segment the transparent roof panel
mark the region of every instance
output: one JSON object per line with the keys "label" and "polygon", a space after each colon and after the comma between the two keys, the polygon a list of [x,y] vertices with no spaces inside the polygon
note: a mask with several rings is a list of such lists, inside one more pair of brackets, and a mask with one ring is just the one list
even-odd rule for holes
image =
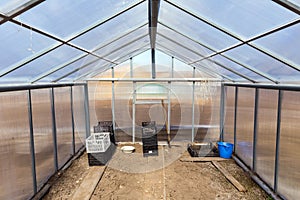
{"label": "transparent roof panel", "polygon": [[183,34],[217,51],[233,45],[239,42],[237,40],[209,25],[188,14],[163,1],[162,0],[158,20],[162,23],[167,25],[173,29],[179,31]]}
{"label": "transparent roof panel", "polygon": [[89,55],[90,56],[86,56],[79,60],[59,69],[40,80],[40,81],[45,82],[49,81],[52,82],[72,72],[74,72],[75,74],[76,70],[77,70],[83,67],[85,67],[97,61],[98,59],[97,57]]}
{"label": "transparent roof panel", "polygon": [[122,63],[131,58],[134,57],[139,56],[137,55],[141,54],[150,49],[149,45],[146,45],[140,48],[134,49],[133,51],[127,52],[129,53],[124,56],[116,60],[113,61],[119,64]]}
{"label": "transparent roof panel", "polygon": [[131,52],[137,49],[139,49],[145,46],[151,45],[150,44],[148,33],[147,35],[140,37],[134,40],[128,41],[126,42],[128,43],[118,44],[120,45],[116,48],[111,50],[109,53],[103,54],[102,53],[101,49],[95,52],[97,54],[109,60],[114,61],[119,59],[128,54],[128,52]]}
{"label": "transparent roof panel", "polygon": [[103,57],[110,54],[111,52],[115,51],[130,41],[134,41],[136,39],[140,37],[143,37],[148,35],[148,26],[144,26],[134,31],[129,34],[125,35],[117,40],[113,41],[113,42],[102,47],[98,49],[97,49],[96,53],[100,56]]}
{"label": "transparent roof panel", "polygon": [[190,49],[197,52],[202,55],[205,56],[209,55],[210,54],[214,52],[196,42],[185,36],[167,27],[160,24],[158,24],[158,28],[157,29],[159,34],[166,36],[173,39],[177,42],[186,46]]}
{"label": "transparent roof panel", "polygon": [[141,26],[146,24],[148,21],[148,16],[144,13],[147,13],[147,3],[143,3],[110,20],[75,39],[71,41],[72,43],[82,47],[89,50],[93,50],[102,46],[106,44],[114,39],[119,37]]}
{"label": "transparent roof panel", "polygon": [[172,49],[173,51],[180,52],[181,55],[184,55],[189,62],[192,62],[200,59],[204,57],[200,54],[198,54],[198,52],[190,50],[190,49],[183,44],[177,43],[176,38],[171,38],[173,39],[158,34],[156,38],[157,43],[158,43],[163,46],[169,49]]}
{"label": "transparent roof panel", "polygon": [[181,7],[201,17],[213,22],[218,25],[235,34],[239,36],[243,39],[248,39],[255,36],[263,33],[274,28],[284,24],[290,21],[299,17],[298,15],[281,6],[273,1],[265,0],[197,0],[170,0]]}
{"label": "transparent roof panel", "polygon": [[16,63],[21,62],[27,58],[34,57],[38,53],[42,51],[52,45],[57,44],[55,41],[23,27],[19,26],[9,22],[6,22],[0,26],[0,53],[0,58],[1,68],[2,72],[9,68]]}
{"label": "transparent roof panel", "polygon": [[254,80],[258,82],[269,82],[269,80],[268,80],[256,73],[228,59],[220,55],[218,55],[213,57],[212,56],[212,61],[213,60],[221,64],[222,65],[232,69]]}
{"label": "transparent roof panel", "polygon": [[83,0],[62,0],[50,0],[44,2],[24,13],[19,16],[19,20],[24,23],[42,30],[55,35],[61,38],[68,38],[73,35],[85,29],[96,22],[100,22],[105,20],[114,15],[140,1],[141,0],[126,0],[122,1],[100,0],[87,1]]}
{"label": "transparent roof panel", "polygon": [[0,13],[4,15],[9,16],[13,14],[22,8],[31,4],[37,1],[38,0],[1,0],[0,3]]}
{"label": "transparent roof panel", "polygon": [[300,7],[300,0],[288,0],[291,2],[296,5]]}
{"label": "transparent roof panel", "polygon": [[220,66],[208,60],[204,60],[193,64],[195,66],[200,66],[205,67],[211,70],[212,71],[216,72],[223,75],[227,76],[234,80],[239,81],[246,81],[246,79]]}
{"label": "transparent roof panel", "polygon": [[158,50],[159,50],[169,55],[177,58],[181,60],[185,63],[189,63],[191,60],[183,55],[182,56],[181,52],[175,51],[164,46],[159,43],[156,46]]}
{"label": "transparent roof panel", "polygon": [[234,49],[224,53],[224,55],[231,57],[235,60],[239,61],[243,64],[250,66],[275,78],[280,82],[291,80],[291,81],[300,79],[300,72],[297,71],[274,59],[269,56],[258,51],[248,45],[243,45]]}
{"label": "transparent roof panel", "polygon": [[33,78],[49,70],[54,67],[64,63],[82,53],[82,52],[68,46],[64,45],[60,47],[39,58],[8,74],[0,78],[0,82],[2,81],[1,79],[12,80],[10,81],[17,82],[27,82],[31,80]]}
{"label": "transparent roof panel", "polygon": [[253,42],[254,44],[266,49],[277,57],[281,57],[290,62],[292,62],[300,67],[300,55],[299,57],[300,42],[299,38],[300,34],[300,25],[299,23],[295,25],[284,29],[280,31],[264,37],[260,39]]}

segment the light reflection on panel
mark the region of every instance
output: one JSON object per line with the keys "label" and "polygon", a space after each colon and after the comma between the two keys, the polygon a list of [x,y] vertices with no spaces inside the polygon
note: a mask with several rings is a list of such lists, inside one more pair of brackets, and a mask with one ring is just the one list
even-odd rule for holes
{"label": "light reflection on panel", "polygon": [[55,171],[54,166],[54,155],[53,136],[51,108],[50,93],[50,89],[41,89],[37,90],[31,90],[32,96],[32,104],[33,120],[33,124],[35,147],[36,164],[37,182],[39,189],[48,179]]}
{"label": "light reflection on panel", "polygon": [[273,77],[281,82],[287,82],[298,81],[300,77],[300,72],[297,71],[274,59],[254,49],[247,45],[243,45],[241,46],[236,48],[232,50],[225,52],[224,54],[236,60],[237,60],[243,64],[253,67],[260,71],[265,73]]}
{"label": "light reflection on panel", "polygon": [[159,78],[166,78],[171,77],[172,58],[172,57],[165,54],[159,51],[156,51],[156,55],[155,53],[156,58],[155,63],[156,61],[156,77]]}
{"label": "light reflection on panel", "polygon": [[235,87],[226,87],[225,100],[225,114],[224,133],[224,141],[229,142],[233,144],[234,142],[234,119],[235,101]]}
{"label": "light reflection on panel", "polygon": [[259,175],[262,178],[271,186],[273,187],[274,180],[275,160],[276,133],[277,125],[277,115],[278,95],[278,91],[274,90],[259,89],[259,99],[257,125],[257,134],[256,157],[256,171]]}
{"label": "light reflection on panel", "polygon": [[[147,11],[147,6],[145,2],[119,16],[110,20],[94,29],[73,40],[72,43],[84,47],[85,49],[92,50],[96,48],[104,45],[111,41],[111,40],[124,35],[124,34],[145,23],[148,21],[147,15],[145,14]],[[133,19],[132,16],[136,16]]]}
{"label": "light reflection on panel", "polygon": [[82,86],[74,86],[73,89],[73,112],[74,116],[75,136],[75,149],[76,151],[82,147],[85,143],[86,133],[85,118],[84,99],[84,87]]}
{"label": "light reflection on panel", "polygon": [[19,16],[20,21],[37,28],[47,32],[55,35],[61,38],[68,38],[74,34],[93,24],[97,21],[103,21],[108,18],[116,14],[122,10],[139,1],[137,0],[121,1],[99,0],[92,1],[88,2],[81,0],[75,2],[72,0],[66,0],[62,1],[58,0],[53,0],[51,1],[46,1],[24,13]]}
{"label": "light reflection on panel", "polygon": [[283,94],[282,104],[281,121],[280,140],[279,163],[278,186],[278,192],[283,195],[287,199],[298,199],[300,195],[300,173],[299,175],[300,164],[299,160],[300,154],[300,150],[299,143],[300,139],[299,132],[300,110],[300,92],[284,91]]}
{"label": "light reflection on panel", "polygon": [[0,199],[29,199],[33,194],[33,188],[31,168],[31,163],[29,129],[27,101],[27,91],[20,92],[6,92],[0,94],[0,127],[1,125],[0,134],[0,158],[1,162],[0,167]]}
{"label": "light reflection on panel", "polygon": [[253,43],[275,54],[279,57],[282,57],[290,62],[292,62],[297,65],[299,66],[300,64],[300,58],[298,55],[298,50],[300,46],[300,39],[299,41],[298,37],[300,34],[300,25],[296,23],[296,25],[289,27],[262,38],[254,41]]}
{"label": "light reflection on panel", "polygon": [[59,168],[63,166],[68,160],[71,157],[72,153],[72,128],[71,113],[70,92],[70,87],[60,87],[62,88],[57,87],[59,88],[54,88],[55,110],[56,123],[57,141],[58,163]]}
{"label": "light reflection on panel", "polygon": [[223,27],[244,39],[248,39],[249,38],[265,32],[279,26],[284,24],[298,17],[295,13],[293,13],[276,3],[271,1],[252,0],[236,1],[231,1],[221,0],[223,1],[213,0],[208,1],[206,0],[192,0],[188,1],[182,0],[171,0],[174,2],[184,8],[199,16],[201,16]]}
{"label": "light reflection on panel", "polygon": [[248,166],[252,168],[253,150],[253,137],[254,115],[254,104],[255,90],[251,88],[239,88],[238,96],[237,109],[237,115],[236,136],[237,140],[236,149],[236,153]]}
{"label": "light reflection on panel", "polygon": [[204,44],[216,50],[220,50],[230,46],[237,43],[238,41],[222,32],[203,22],[197,19],[192,16],[185,13],[163,1],[161,4],[158,20],[164,24],[166,24],[172,28],[176,30],[180,30],[181,33],[190,37],[195,40]]}
{"label": "light reflection on panel", "polygon": [[23,7],[31,4],[31,2],[35,2],[35,0],[21,0],[23,1],[17,0],[2,0],[0,3],[0,12],[1,14],[10,15],[16,12],[13,12],[17,10],[18,10]]}

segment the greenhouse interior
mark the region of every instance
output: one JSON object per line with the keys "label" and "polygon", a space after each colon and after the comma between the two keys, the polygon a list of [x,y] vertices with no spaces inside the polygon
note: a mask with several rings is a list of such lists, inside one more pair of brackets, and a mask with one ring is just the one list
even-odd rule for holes
{"label": "greenhouse interior", "polygon": [[[143,144],[145,148],[144,132],[148,126],[154,128],[158,155],[122,154],[120,159],[135,155],[142,163],[132,161],[127,167],[134,173],[145,173],[139,165],[153,165],[148,171],[163,170],[163,174],[168,173],[165,163],[171,164],[185,152],[189,144],[216,144],[220,141],[233,144],[232,160],[252,178],[268,195],[267,199],[300,199],[300,134],[300,92],[300,0],[294,0],[146,0],[75,0],[5,0],[0,2],[0,91],[0,127],[0,199],[32,199],[38,196],[52,178],[85,153],[87,138],[96,134],[96,127],[105,121],[111,124],[110,143],[119,149],[122,144]],[[160,184],[165,186],[161,198],[134,198],[141,199],[188,199],[188,189],[182,197],[171,197],[165,177]],[[194,185],[203,180],[189,179]],[[173,154],[177,146],[184,150]],[[156,166],[162,157],[164,166]],[[113,157],[108,166],[116,164]],[[194,161],[185,165],[197,165]],[[109,199],[131,199],[110,197]],[[211,199],[202,197],[192,199]]]}

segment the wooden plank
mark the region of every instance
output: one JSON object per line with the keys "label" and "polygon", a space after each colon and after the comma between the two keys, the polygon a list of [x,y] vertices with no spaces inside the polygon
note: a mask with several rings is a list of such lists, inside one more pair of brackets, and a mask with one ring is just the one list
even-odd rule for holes
{"label": "wooden plank", "polygon": [[245,192],[247,191],[233,176],[224,168],[216,161],[212,161],[212,163],[226,178],[241,192]]}
{"label": "wooden plank", "polygon": [[73,195],[71,199],[74,200],[89,200],[91,197],[94,191],[104,172],[106,168],[106,166],[99,166],[95,167],[90,167],[87,175],[83,180],[82,182]]}
{"label": "wooden plank", "polygon": [[229,159],[225,159],[220,157],[196,157],[184,156],[180,158],[180,161],[185,162],[205,162],[218,161],[222,161],[227,160]]}

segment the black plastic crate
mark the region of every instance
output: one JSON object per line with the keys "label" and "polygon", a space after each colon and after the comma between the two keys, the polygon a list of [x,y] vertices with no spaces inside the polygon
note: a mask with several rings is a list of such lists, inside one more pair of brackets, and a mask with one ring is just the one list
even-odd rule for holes
{"label": "black plastic crate", "polygon": [[94,133],[107,132],[111,133],[110,134],[110,139],[111,143],[115,144],[115,139],[113,125],[112,121],[99,121],[97,125],[95,126],[94,127]]}
{"label": "black plastic crate", "polygon": [[155,121],[150,121],[152,122],[142,122],[142,133],[143,151],[143,155],[144,157],[149,156],[157,156],[158,154],[158,148],[157,133],[155,123]]}
{"label": "black plastic crate", "polygon": [[117,147],[113,144],[111,144],[108,149],[104,152],[92,153],[88,153],[88,162],[89,166],[102,166],[107,164],[110,159],[111,159],[115,152],[116,148]]}
{"label": "black plastic crate", "polygon": [[216,146],[210,143],[211,144],[195,145],[188,144],[188,148],[187,149],[189,153],[192,157],[218,157],[219,155],[218,148],[217,150]]}
{"label": "black plastic crate", "polygon": [[150,146],[143,145],[143,155],[144,157],[153,156],[158,156],[158,145],[154,145]]}

